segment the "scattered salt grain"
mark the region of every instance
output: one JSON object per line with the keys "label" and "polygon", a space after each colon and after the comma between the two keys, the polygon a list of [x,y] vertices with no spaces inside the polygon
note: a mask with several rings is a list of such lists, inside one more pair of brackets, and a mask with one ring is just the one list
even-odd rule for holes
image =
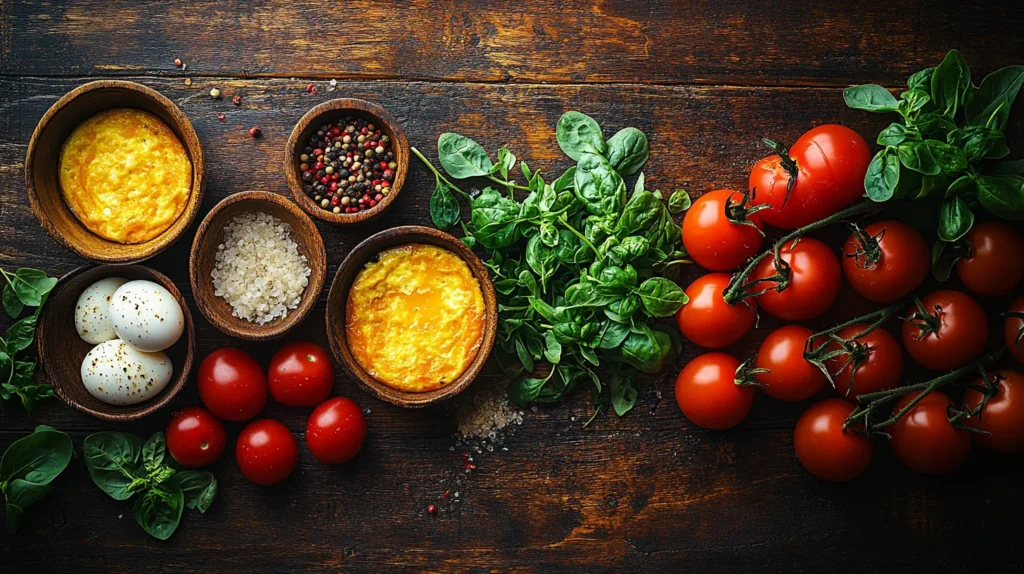
{"label": "scattered salt grain", "polygon": [[499,445],[510,435],[514,426],[522,424],[523,414],[510,403],[505,393],[500,391],[483,391],[460,397],[455,406],[455,416],[458,428],[457,438],[478,453],[485,449],[489,452],[493,452],[494,446]]}

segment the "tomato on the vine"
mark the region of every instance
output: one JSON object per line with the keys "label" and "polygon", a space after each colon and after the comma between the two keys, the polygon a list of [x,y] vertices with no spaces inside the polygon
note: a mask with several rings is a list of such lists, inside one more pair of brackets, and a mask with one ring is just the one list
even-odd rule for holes
{"label": "tomato on the vine", "polygon": [[334,371],[330,356],[317,344],[310,342],[296,342],[284,346],[274,356],[270,364],[268,379],[270,393],[276,401],[288,406],[315,406],[329,397],[334,385]]}
{"label": "tomato on the vine", "polygon": [[1004,333],[1005,343],[1012,356],[1018,361],[1024,363],[1024,295],[1016,299],[1010,306],[1006,314],[1004,324]]}
{"label": "tomato on the vine", "polygon": [[366,422],[363,412],[354,401],[343,397],[334,397],[320,404],[313,412],[308,420],[306,430],[306,441],[313,455],[321,462],[331,464],[345,462],[352,459],[360,451],[366,436]]}
{"label": "tomato on the vine", "polygon": [[801,136],[788,150],[776,142],[771,142],[778,153],[764,158],[755,165],[748,181],[755,205],[768,204],[773,206],[759,214],[765,223],[783,229],[796,229],[834,214],[857,201],[864,193],[864,179],[872,156],[866,141],[854,131],[841,125],[827,124],[812,129]]}
{"label": "tomato on the vine", "polygon": [[722,296],[730,281],[730,275],[723,273],[711,273],[698,278],[686,288],[685,293],[689,299],[688,303],[679,309],[676,316],[677,324],[682,334],[694,344],[708,348],[718,348],[725,347],[737,342],[753,327],[756,317],[756,306],[753,300],[739,302],[734,305],[727,304]]}
{"label": "tomato on the vine", "polygon": [[765,338],[757,354],[756,367],[766,371],[757,374],[757,380],[764,392],[776,399],[787,401],[801,401],[811,397],[821,390],[828,381],[823,372],[804,358],[804,352],[807,341],[813,334],[811,330],[799,325],[789,325],[777,329]]}
{"label": "tomato on the vine", "polygon": [[258,485],[269,486],[283,482],[294,470],[298,461],[298,446],[294,435],[280,422],[270,419],[260,419],[252,422],[241,431],[236,444],[236,461],[244,476]]}
{"label": "tomato on the vine", "polygon": [[[974,441],[982,447],[999,453],[1015,453],[1024,452],[1024,375],[1016,371],[1006,369],[989,373],[989,377],[998,379],[996,394],[986,402],[979,416],[976,415],[967,420],[967,425],[984,432],[978,433],[971,433]],[[984,396],[977,388],[985,388],[984,381],[980,378],[964,393],[962,410],[972,411],[978,407]]]}
{"label": "tomato on the vine", "polygon": [[[780,282],[768,281],[758,285],[758,290],[769,289],[757,297],[758,306],[772,316],[789,321],[804,321],[821,315],[832,305],[838,296],[842,277],[840,265],[836,256],[829,247],[819,240],[811,238],[798,238],[780,248],[780,259],[788,265],[790,276],[788,285],[781,291],[774,289]],[[779,273],[770,254],[757,265],[752,275],[753,279],[768,279]]]}
{"label": "tomato on the vine", "polygon": [[184,468],[194,468],[206,466],[216,461],[222,453],[226,445],[226,435],[222,423],[205,409],[197,407],[188,407],[174,413],[165,431],[166,447],[171,456]]}
{"label": "tomato on the vine", "polygon": [[[890,443],[898,459],[907,467],[922,474],[945,474],[957,470],[966,458],[971,448],[971,432],[962,428],[954,427],[949,419],[954,403],[947,395],[939,391],[932,391],[887,430],[891,437]],[[911,393],[902,397],[893,409],[893,416],[905,408],[920,393]]]}
{"label": "tomato on the vine", "polygon": [[996,296],[1009,293],[1019,284],[1024,276],[1024,238],[1008,223],[1001,221],[990,221],[975,224],[967,233],[966,238],[970,248],[969,256],[959,259],[955,266],[958,276],[968,289],[979,295]]}
{"label": "tomato on the vine", "polygon": [[849,481],[863,474],[869,466],[873,453],[873,443],[868,437],[858,434],[854,428],[843,429],[846,419],[855,410],[855,405],[842,399],[831,398],[820,401],[809,407],[800,417],[794,431],[794,444],[797,456],[804,468],[821,479],[836,482]]}
{"label": "tomato on the vine", "polygon": [[[825,363],[832,377],[838,392],[851,398],[896,387],[900,382],[904,368],[902,350],[894,337],[887,331],[881,328],[877,328],[868,333],[861,335],[870,326],[864,323],[856,323],[838,331],[835,335],[839,338],[848,341],[849,352],[829,358]],[[832,342],[830,348],[838,351],[841,347],[838,342]]]}
{"label": "tomato on the vine", "polygon": [[713,352],[699,356],[688,363],[679,374],[675,387],[675,394],[678,405],[686,417],[696,425],[706,429],[723,430],[736,426],[748,415],[752,407],[755,393],[755,387],[747,375],[740,371],[741,363],[734,357],[725,353]]}
{"label": "tomato on the vine", "polygon": [[695,200],[682,221],[682,240],[688,254],[698,265],[711,270],[724,271],[738,266],[758,252],[762,242],[761,223],[757,213],[749,213],[748,196],[725,188],[705,193]]}
{"label": "tomato on the vine", "polygon": [[930,251],[926,242],[918,231],[900,221],[889,220],[873,223],[850,235],[842,249],[842,268],[845,276],[855,291],[869,300],[879,303],[893,303],[917,289],[926,279],[930,265]]}
{"label": "tomato on the vine", "polygon": [[988,339],[988,321],[981,305],[969,295],[954,290],[940,290],[927,295],[921,301],[921,308],[911,304],[902,328],[902,338],[904,346],[913,359],[926,368],[939,371],[956,369],[963,366],[983,353]]}
{"label": "tomato on the vine", "polygon": [[251,356],[240,350],[233,348],[222,348],[208,355],[201,364],[197,379],[197,386],[200,398],[208,410],[217,417],[225,421],[240,422],[253,418],[264,408],[268,393],[266,377],[262,368]]}

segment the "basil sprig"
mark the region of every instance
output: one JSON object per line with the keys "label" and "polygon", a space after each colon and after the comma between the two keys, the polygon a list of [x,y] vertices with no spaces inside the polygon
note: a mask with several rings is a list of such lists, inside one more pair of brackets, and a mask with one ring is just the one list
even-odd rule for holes
{"label": "basil sprig", "polygon": [[12,319],[17,319],[26,308],[35,308],[31,314],[18,320],[9,327],[4,338],[0,338],[0,406],[17,396],[29,415],[34,415],[41,400],[53,396],[53,388],[48,384],[36,384],[33,377],[36,367],[35,361],[29,360],[24,352],[32,345],[39,315],[49,294],[57,283],[57,278],[48,277],[46,273],[37,269],[23,268],[12,274],[0,268],[0,273],[5,281],[2,293],[2,304],[5,311]]}
{"label": "basil sprig", "polygon": [[54,487],[49,484],[66,469],[73,455],[73,447],[70,436],[49,426],[39,425],[33,433],[14,442],[4,453],[0,463],[0,489],[5,499],[6,524],[8,532],[14,533],[22,526],[26,509],[52,492]]}

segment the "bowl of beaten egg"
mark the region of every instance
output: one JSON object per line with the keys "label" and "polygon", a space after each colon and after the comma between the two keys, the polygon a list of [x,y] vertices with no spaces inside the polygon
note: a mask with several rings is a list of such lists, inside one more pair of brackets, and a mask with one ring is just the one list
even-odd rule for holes
{"label": "bowl of beaten egg", "polygon": [[152,257],[176,241],[193,220],[200,207],[204,191],[204,162],[200,143],[188,119],[169,99],[141,84],[118,80],[105,80],[84,84],[59,99],[42,117],[29,143],[25,166],[26,183],[30,204],[41,225],[57,242],[86,259],[102,263],[121,264],[137,262]]}
{"label": "bowl of beaten egg", "polygon": [[172,281],[157,271],[139,265],[121,266],[80,267],[62,277],[50,295],[39,319],[37,341],[39,361],[58,397],[72,407],[103,420],[124,421],[139,419],[166,405],[184,385],[191,370],[194,352],[194,328],[187,304]]}
{"label": "bowl of beaten egg", "polygon": [[331,285],[327,305],[327,329],[332,351],[352,378],[366,391],[380,399],[405,407],[423,407],[452,397],[468,387],[481,369],[492,349],[497,329],[497,307],[494,289],[484,265],[460,240],[434,229],[417,226],[405,226],[385,230],[368,238],[353,249],[343,262]]}

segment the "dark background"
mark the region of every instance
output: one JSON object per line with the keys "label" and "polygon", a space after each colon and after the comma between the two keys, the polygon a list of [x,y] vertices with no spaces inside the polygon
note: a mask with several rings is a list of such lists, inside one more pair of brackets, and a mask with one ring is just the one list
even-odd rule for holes
{"label": "dark background", "polygon": [[[721,187],[743,188],[753,162],[768,153],[755,142],[762,134],[791,141],[813,125],[837,121],[858,130],[870,141],[891,119],[845,108],[841,88],[871,81],[895,88],[919,68],[936,65],[950,47],[961,49],[977,81],[996,68],[1024,62],[1024,11],[1019,2],[674,2],[528,0],[516,3],[455,1],[353,2],[28,2],[0,0],[0,267],[33,266],[58,276],[84,263],[58,246],[36,223],[25,194],[23,170],[27,142],[38,119],[62,94],[91,79],[120,77],[142,82],[169,97],[189,116],[204,146],[208,184],[201,216],[223,197],[248,188],[288,193],[281,168],[284,143],[295,121],[314,104],[345,95],[382,103],[403,124],[411,143],[435,158],[437,135],[448,130],[470,135],[492,151],[504,143],[533,166],[556,174],[569,165],[554,141],[554,124],[564,111],[577,108],[597,118],[608,134],[632,124],[649,135],[648,187],[699,193]],[[1004,571],[1024,568],[1020,546],[1022,460],[974,452],[960,473],[942,478],[919,477],[900,467],[881,442],[868,476],[846,485],[825,484],[804,472],[792,452],[792,428],[806,404],[783,404],[760,394],[749,419],[731,432],[703,432],[684,419],[672,399],[673,370],[641,387],[637,408],[625,418],[601,415],[587,430],[580,427],[591,411],[586,392],[526,416],[505,451],[476,455],[477,470],[467,476],[451,435],[456,425],[444,407],[408,411],[370,399],[339,372],[335,390],[369,408],[369,439],[356,461],[340,467],[320,466],[303,446],[298,471],[282,486],[263,489],[244,480],[233,461],[233,441],[241,425],[229,425],[229,449],[213,469],[220,479],[220,497],[206,516],[187,511],[179,531],[166,543],[150,538],[133,522],[130,503],[117,503],[95,488],[79,458],[56,482],[57,492],[31,509],[24,529],[14,537],[0,532],[0,572],[165,571],[519,571],[523,572],[700,571]],[[126,430],[146,436],[163,428],[174,408],[199,403],[191,383],[170,407],[136,424],[103,423],[50,399],[31,420],[13,403],[0,412],[0,450],[43,422],[70,433],[76,445],[98,430]],[[427,201],[434,182],[425,168],[414,161],[405,188],[386,217],[352,230],[319,225],[327,246],[330,278],[352,245],[386,226],[429,223]],[[234,342],[211,327],[193,306],[199,357],[230,343],[266,359],[278,346]],[[175,279],[190,301],[186,268],[194,226],[178,244],[147,263]],[[870,307],[845,287],[839,304],[811,327],[825,327]],[[325,290],[315,311],[293,335],[324,343]],[[309,411],[270,404],[266,411],[301,436]],[[768,318],[733,350],[746,358],[777,323]],[[508,382],[492,365],[472,388],[501,388]],[[1010,126],[1013,157],[1021,157],[1021,105]],[[449,489],[460,492],[460,502],[438,500]],[[258,141],[246,135],[252,125],[264,130]],[[216,102],[207,95],[213,86],[225,95]],[[824,236],[838,242],[846,233],[838,229]],[[429,503],[440,505],[437,517],[426,514]],[[700,352],[688,345],[685,359]]]}

